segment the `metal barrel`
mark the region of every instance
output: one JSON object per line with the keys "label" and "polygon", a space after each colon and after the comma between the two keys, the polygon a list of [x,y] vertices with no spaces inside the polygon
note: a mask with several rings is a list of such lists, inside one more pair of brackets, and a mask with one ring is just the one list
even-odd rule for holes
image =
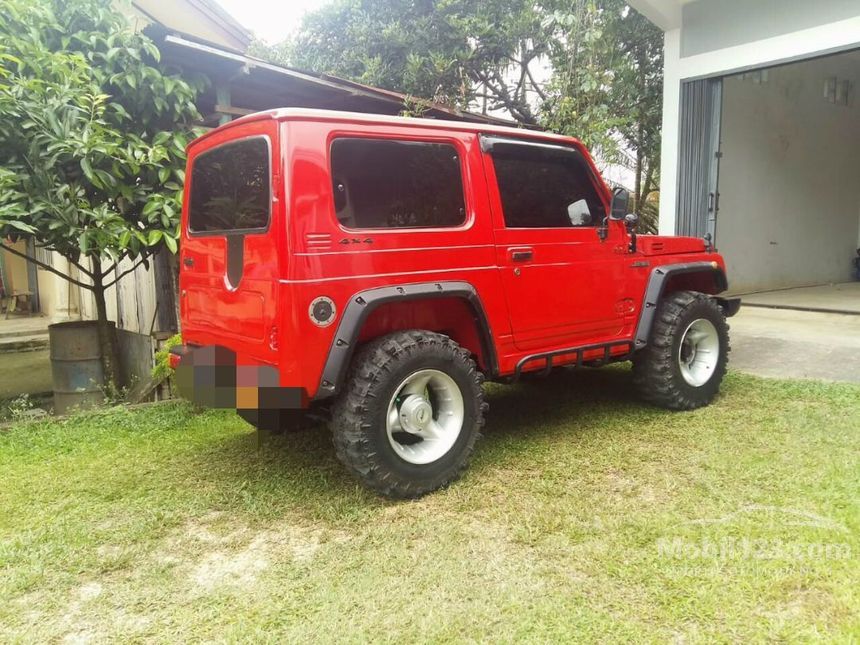
{"label": "metal barrel", "polygon": [[104,403],[104,375],[102,366],[97,321],[75,321],[49,325],[50,354],[54,395],[54,414],[62,414],[72,409],[93,407]]}

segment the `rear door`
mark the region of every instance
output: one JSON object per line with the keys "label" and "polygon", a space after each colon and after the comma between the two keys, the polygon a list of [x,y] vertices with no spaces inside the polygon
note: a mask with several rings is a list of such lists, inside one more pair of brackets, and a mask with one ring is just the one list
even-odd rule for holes
{"label": "rear door", "polygon": [[215,133],[190,155],[180,257],[180,282],[183,335],[186,342],[227,346],[240,356],[275,365],[277,358],[277,288],[280,275],[280,247],[283,239],[279,217],[279,166],[277,122],[269,120],[252,122]]}

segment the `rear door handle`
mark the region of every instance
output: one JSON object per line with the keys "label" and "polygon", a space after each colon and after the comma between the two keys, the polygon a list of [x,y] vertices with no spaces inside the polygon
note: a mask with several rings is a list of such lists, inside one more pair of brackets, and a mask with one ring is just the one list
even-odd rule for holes
{"label": "rear door handle", "polygon": [[533,250],[529,248],[524,249],[511,249],[511,258],[513,262],[527,262],[533,260]]}
{"label": "rear door handle", "polygon": [[194,259],[190,257],[186,257],[185,259],[184,257],[183,264],[187,267],[193,267],[194,265]]}

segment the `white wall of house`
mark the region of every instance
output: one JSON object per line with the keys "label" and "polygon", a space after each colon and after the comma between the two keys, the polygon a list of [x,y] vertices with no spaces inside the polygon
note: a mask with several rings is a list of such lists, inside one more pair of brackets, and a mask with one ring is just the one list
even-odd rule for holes
{"label": "white wall of house", "polygon": [[[0,253],[4,253],[4,262],[7,282],[5,286],[8,293],[24,293],[29,291],[28,272],[27,261],[19,256],[5,251],[0,251]],[[26,254],[26,243],[21,239],[12,245],[8,240],[4,242],[20,253]]]}
{"label": "white wall of house", "polygon": [[665,31],[665,64],[660,232],[671,235],[675,232],[680,116],[680,86],[682,81],[713,77],[860,48],[860,2],[852,0],[695,0],[629,0],[630,4]]}
{"label": "white wall of house", "polygon": [[[157,304],[154,270],[140,266],[121,280],[119,284],[105,292],[109,320],[116,321],[118,328],[149,335],[152,331]],[[38,267],[36,271],[40,311],[51,323],[82,319],[91,320],[96,318],[96,306],[91,292],[75,285],[45,268]],[[30,291],[27,260],[0,250],[3,255],[7,284],[9,292],[22,293]],[[86,282],[88,278],[83,275],[58,253],[50,252],[37,252],[36,258],[75,280]],[[132,260],[123,260],[117,271],[122,272],[134,266]],[[12,246],[22,253],[26,253],[26,245],[22,240]]]}
{"label": "white wall of house", "polygon": [[831,104],[823,99],[826,78],[850,79],[856,88],[860,87],[860,55],[848,54],[769,69],[764,82],[757,78],[729,77],[723,83],[722,163],[720,180],[721,208],[717,219],[716,244],[726,258],[733,292],[845,281],[851,280],[851,262],[860,232],[858,209],[860,197],[860,102],[855,97],[848,106]]}
{"label": "white wall of house", "polygon": [[[68,281],[46,269],[39,267],[37,273],[39,288],[40,312],[49,318],[51,323],[80,319],[80,301],[79,288]],[[65,258],[56,253],[41,254],[40,259],[49,263],[52,267],[65,274],[77,278],[77,273]]]}

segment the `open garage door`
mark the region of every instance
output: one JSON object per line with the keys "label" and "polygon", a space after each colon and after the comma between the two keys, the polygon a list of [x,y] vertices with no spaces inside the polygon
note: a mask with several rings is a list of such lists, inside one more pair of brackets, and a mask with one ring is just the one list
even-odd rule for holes
{"label": "open garage door", "polygon": [[[860,234],[860,51],[852,51],[739,74],[723,78],[720,137],[719,182],[719,217],[716,221],[715,244],[726,260],[731,291],[744,293],[850,283]],[[699,129],[691,128],[691,134],[705,140],[707,98],[700,98]],[[702,218],[703,193],[699,192],[697,217]],[[845,299],[857,291],[842,289],[837,292]],[[700,232],[701,219],[685,230]],[[855,306],[847,302],[837,308],[847,310]],[[708,183],[713,187],[713,170]],[[798,295],[817,293],[803,290]],[[683,221],[683,208],[678,216]]]}

